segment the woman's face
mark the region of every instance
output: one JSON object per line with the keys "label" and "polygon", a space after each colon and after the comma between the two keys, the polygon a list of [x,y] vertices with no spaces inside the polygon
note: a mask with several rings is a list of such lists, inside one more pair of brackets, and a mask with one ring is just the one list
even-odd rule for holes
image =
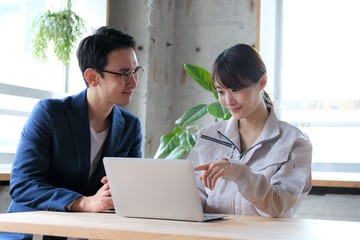
{"label": "woman's face", "polygon": [[215,81],[215,87],[217,91],[220,104],[224,106],[229,110],[233,117],[239,120],[241,119],[248,118],[257,108],[263,104],[262,91],[263,90],[262,83],[262,79],[258,83],[250,85],[249,87],[238,89],[225,88]]}

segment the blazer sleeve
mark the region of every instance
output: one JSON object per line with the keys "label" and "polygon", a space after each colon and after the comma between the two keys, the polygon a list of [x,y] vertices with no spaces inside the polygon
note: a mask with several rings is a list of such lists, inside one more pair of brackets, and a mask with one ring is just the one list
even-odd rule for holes
{"label": "blazer sleeve", "polygon": [[53,139],[53,117],[58,117],[49,113],[48,106],[45,101],[40,101],[34,108],[27,121],[23,129],[15,156],[12,169],[10,183],[10,193],[12,200],[18,204],[35,209],[46,210],[56,210],[65,211],[66,205],[82,195],[78,193],[61,187],[57,187],[50,184],[49,179],[50,169],[53,147],[52,143]]}

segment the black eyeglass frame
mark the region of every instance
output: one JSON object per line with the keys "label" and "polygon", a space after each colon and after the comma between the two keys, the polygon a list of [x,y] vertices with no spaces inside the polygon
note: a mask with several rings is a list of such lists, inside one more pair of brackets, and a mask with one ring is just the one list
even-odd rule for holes
{"label": "black eyeglass frame", "polygon": [[[104,69],[98,68],[93,68],[96,70],[102,72],[104,72],[116,75],[121,76],[124,83],[128,83],[131,75],[134,75],[137,82],[139,81],[145,69],[145,68],[141,66],[137,66],[135,69],[129,70],[123,72],[119,72],[109,71]],[[141,70],[141,72],[139,75],[139,70]]]}

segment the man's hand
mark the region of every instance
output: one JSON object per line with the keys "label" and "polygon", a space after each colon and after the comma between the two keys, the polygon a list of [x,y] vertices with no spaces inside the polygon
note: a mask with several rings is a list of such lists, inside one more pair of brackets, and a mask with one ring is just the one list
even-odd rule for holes
{"label": "man's hand", "polygon": [[218,162],[213,162],[195,167],[195,171],[205,171],[200,177],[200,178],[204,183],[205,187],[209,188],[209,189],[213,190],[217,181],[220,177],[226,176],[230,169],[230,164],[228,160],[225,158]]}
{"label": "man's hand", "polygon": [[87,197],[84,196],[77,199],[74,202],[71,206],[71,211],[92,212],[100,212],[105,210],[114,209],[113,201],[111,195],[110,189],[107,177],[103,177],[101,181],[104,185],[99,189],[95,195]]}

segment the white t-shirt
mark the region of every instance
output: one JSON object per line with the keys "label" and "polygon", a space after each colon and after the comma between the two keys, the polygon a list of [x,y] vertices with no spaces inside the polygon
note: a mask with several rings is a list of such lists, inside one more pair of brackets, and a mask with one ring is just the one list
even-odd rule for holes
{"label": "white t-shirt", "polygon": [[100,160],[101,155],[103,146],[103,144],[108,134],[109,128],[108,128],[103,131],[98,133],[90,126],[91,144],[90,164],[90,169],[89,178],[91,178],[95,171],[97,167]]}
{"label": "white t-shirt", "polygon": [[[107,136],[109,128],[108,128],[103,131],[99,133],[95,133],[97,132],[90,126],[91,144],[90,164],[90,168],[89,179],[91,178],[95,171],[97,167],[100,160],[101,155],[103,146],[103,144]],[[68,240],[85,240],[87,239],[75,238],[68,238]]]}

